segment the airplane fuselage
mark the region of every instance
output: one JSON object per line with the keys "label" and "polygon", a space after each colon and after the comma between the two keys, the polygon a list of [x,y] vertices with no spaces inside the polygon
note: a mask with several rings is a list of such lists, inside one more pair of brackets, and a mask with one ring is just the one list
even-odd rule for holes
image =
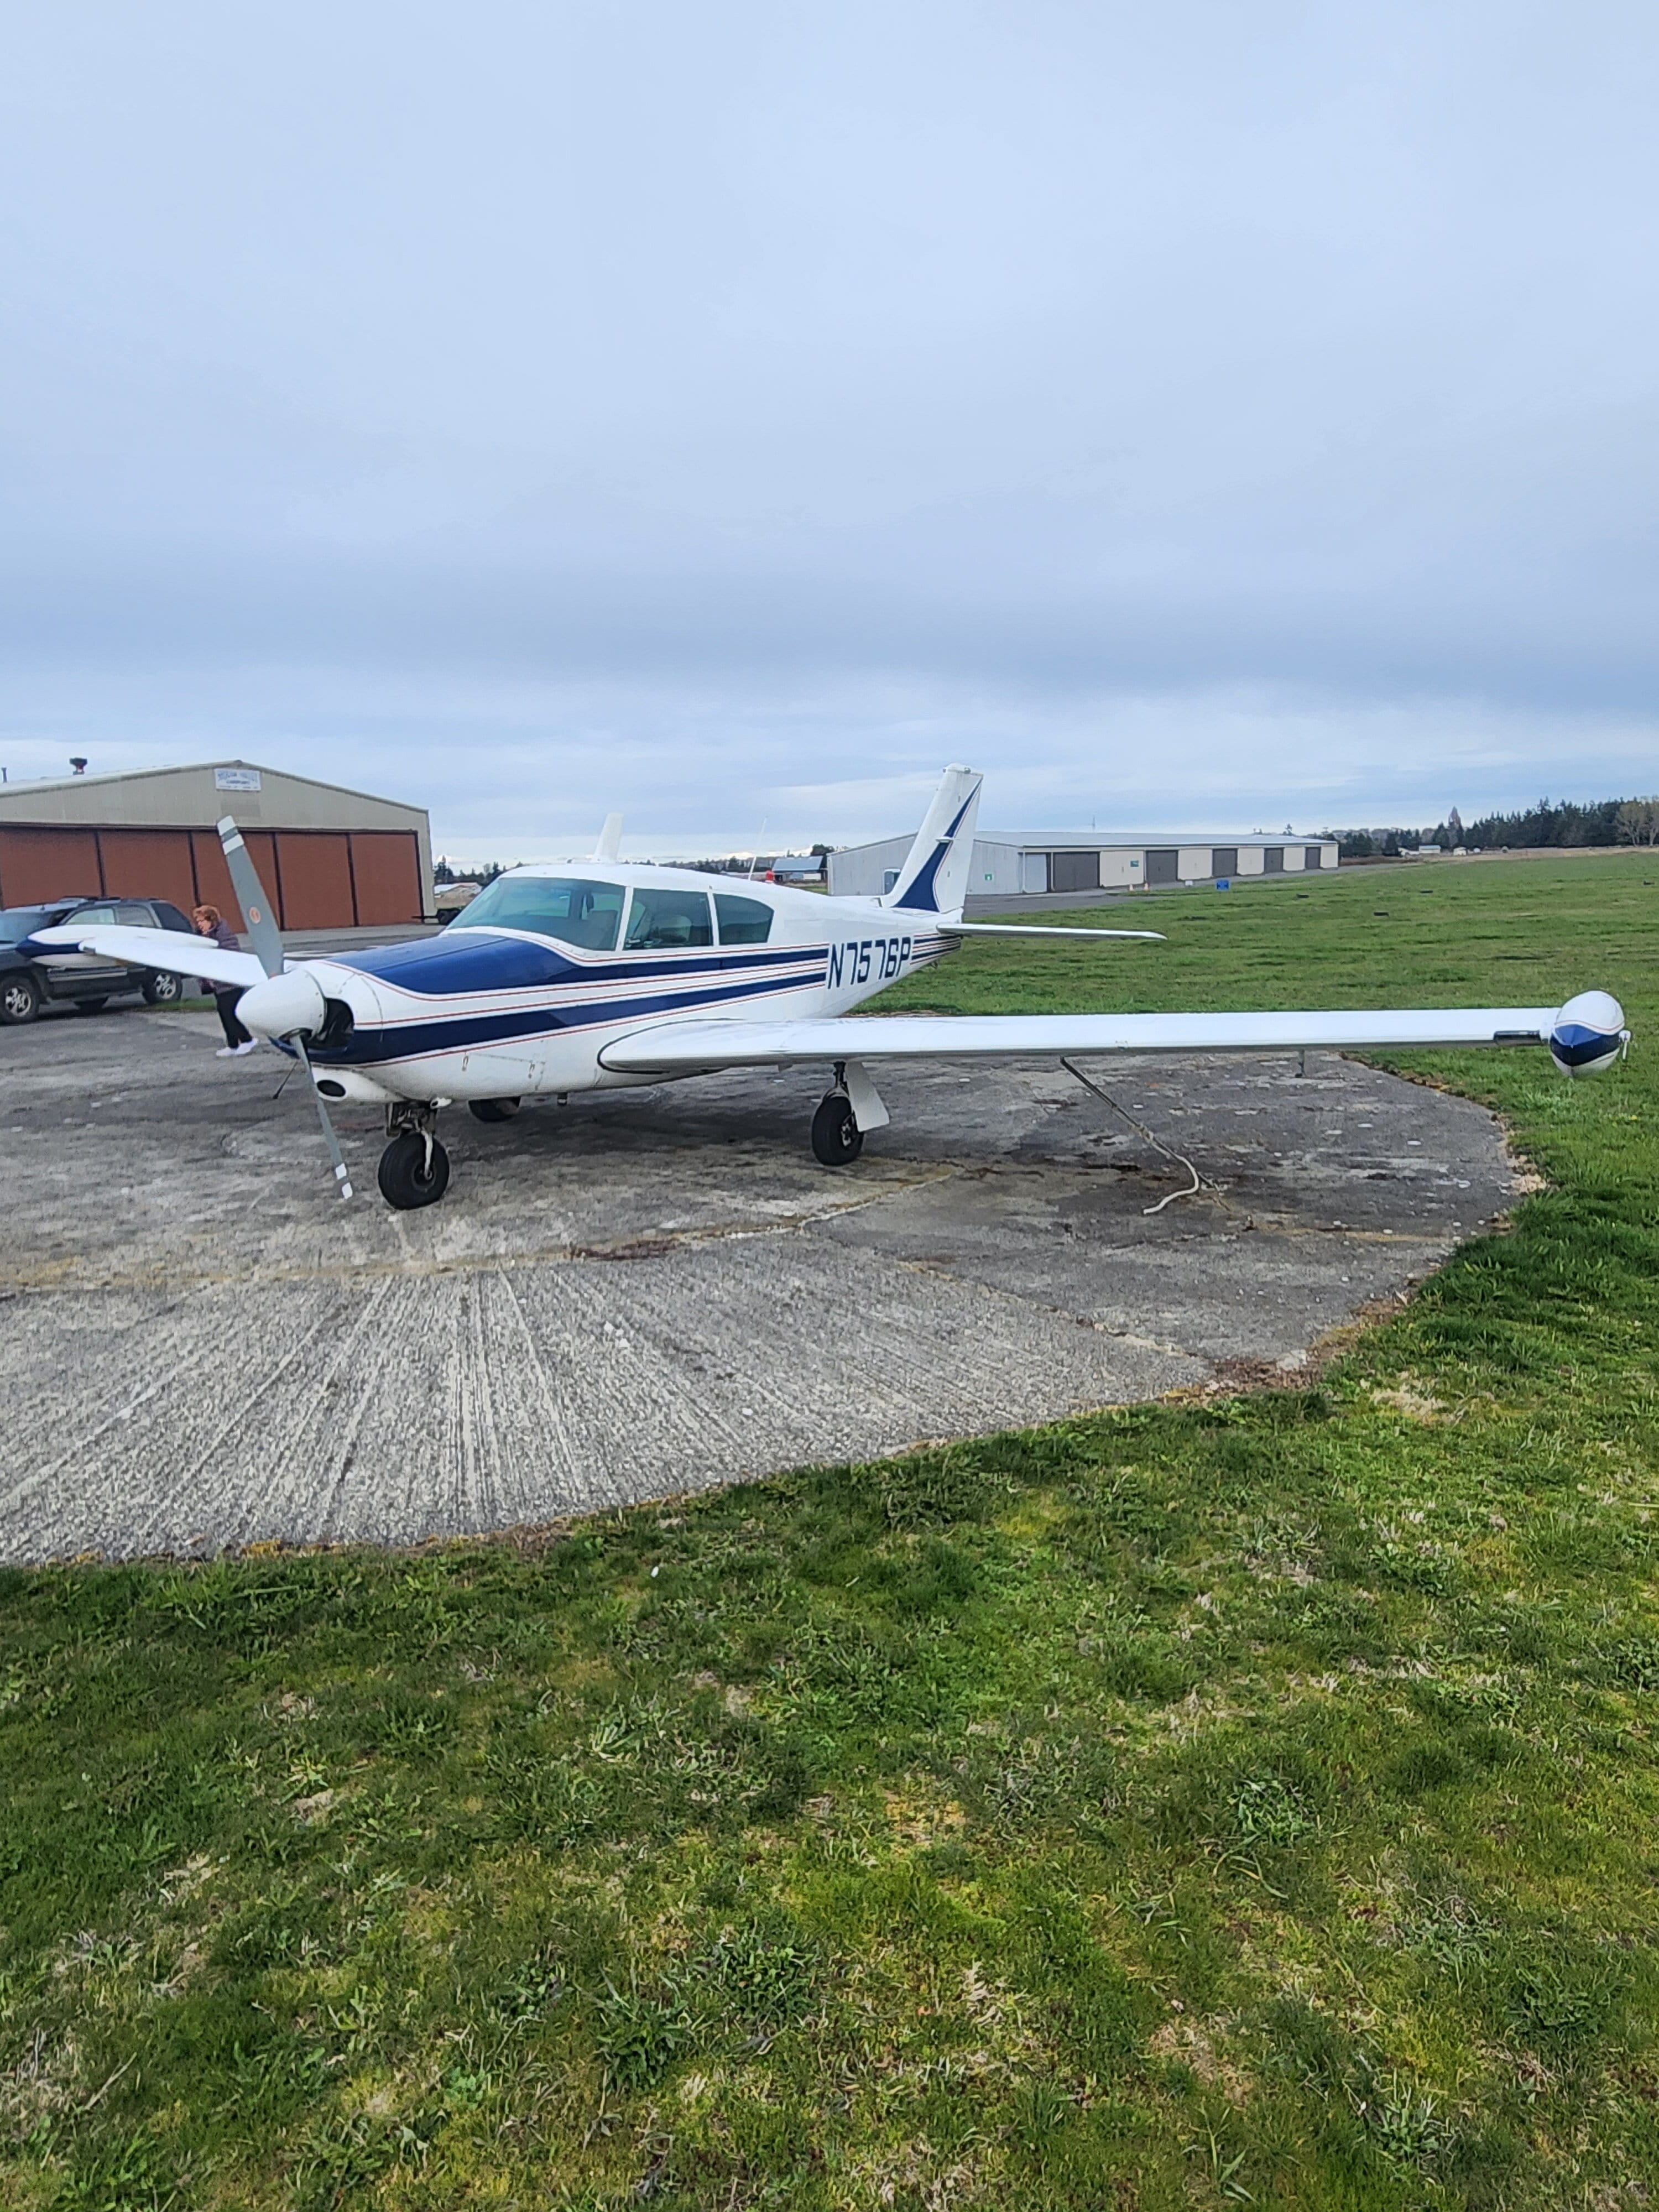
{"label": "airplane fuselage", "polygon": [[[681,1019],[806,1018],[844,1014],[952,948],[935,915],[683,869],[588,863],[518,869],[480,896],[483,922],[462,916],[441,935],[302,963],[330,1004],[331,1019],[312,1039],[311,1057],[325,1094],[376,1103],[488,1100],[619,1087],[659,1079],[605,1067],[605,1044],[652,1024]],[[571,938],[530,926],[538,882],[570,905],[569,884],[611,893],[614,905],[562,923]],[[510,884],[521,920],[492,921],[514,902],[491,894]],[[259,1030],[258,989],[246,1003],[252,1028]],[[599,943],[572,942],[583,932]]]}

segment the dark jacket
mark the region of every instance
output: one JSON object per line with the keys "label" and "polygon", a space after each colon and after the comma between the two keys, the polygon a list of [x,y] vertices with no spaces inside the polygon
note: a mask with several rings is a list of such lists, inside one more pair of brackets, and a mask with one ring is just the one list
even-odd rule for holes
{"label": "dark jacket", "polygon": [[[219,948],[237,951],[241,950],[239,936],[222,917],[210,934],[213,941]],[[228,993],[238,998],[246,986],[231,985],[212,979],[201,979],[207,990],[216,996]]]}

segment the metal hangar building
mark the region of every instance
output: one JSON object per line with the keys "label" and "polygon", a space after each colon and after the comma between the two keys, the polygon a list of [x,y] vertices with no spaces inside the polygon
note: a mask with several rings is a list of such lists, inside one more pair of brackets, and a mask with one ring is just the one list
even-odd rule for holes
{"label": "metal hangar building", "polygon": [[219,906],[233,921],[239,911],[214,825],[227,813],[234,817],[285,930],[318,930],[422,922],[435,916],[429,826],[424,809],[239,761],[0,785],[0,906],[29,905],[72,896],[167,898],[186,910],[202,902]]}
{"label": "metal hangar building", "polygon": [[[1339,848],[1334,839],[1273,836],[1160,836],[1073,831],[984,831],[975,837],[967,896],[969,912],[978,899],[1066,897],[1074,903],[1077,895],[1335,869]],[[912,842],[914,832],[833,852],[828,860],[829,890],[832,895],[878,896],[892,888]]]}

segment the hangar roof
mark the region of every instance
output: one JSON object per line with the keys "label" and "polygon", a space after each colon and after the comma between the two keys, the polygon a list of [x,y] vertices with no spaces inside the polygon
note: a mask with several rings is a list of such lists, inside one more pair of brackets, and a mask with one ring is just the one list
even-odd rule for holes
{"label": "hangar roof", "polygon": [[1113,830],[1000,830],[980,829],[976,838],[986,842],[1030,849],[1201,847],[1218,845],[1231,848],[1336,842],[1328,833],[1285,830],[1273,833],[1189,830],[1162,832]]}
{"label": "hangar roof", "polygon": [[0,785],[0,823],[127,825],[210,828],[228,812],[248,826],[288,829],[392,829],[426,833],[426,809],[235,759],[166,768],[35,780]]}
{"label": "hangar roof", "polygon": [[[975,842],[1026,851],[1170,848],[1215,847],[1247,848],[1337,842],[1333,833],[1297,831],[1241,833],[1236,830],[1164,832],[1081,830],[1031,830],[979,828]],[[909,830],[838,849],[857,853],[884,845],[908,845],[915,833]]]}

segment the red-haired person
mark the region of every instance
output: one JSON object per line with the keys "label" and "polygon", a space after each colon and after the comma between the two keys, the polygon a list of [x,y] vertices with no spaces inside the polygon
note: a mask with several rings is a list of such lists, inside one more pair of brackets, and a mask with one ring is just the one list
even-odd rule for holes
{"label": "red-haired person", "polygon": [[[241,1057],[257,1049],[257,1042],[238,1019],[235,1009],[244,987],[228,986],[208,978],[224,1033],[225,1045],[217,1051],[220,1057]],[[204,903],[194,909],[191,919],[195,930],[223,949],[240,951],[239,938],[225,921],[218,908]]]}

